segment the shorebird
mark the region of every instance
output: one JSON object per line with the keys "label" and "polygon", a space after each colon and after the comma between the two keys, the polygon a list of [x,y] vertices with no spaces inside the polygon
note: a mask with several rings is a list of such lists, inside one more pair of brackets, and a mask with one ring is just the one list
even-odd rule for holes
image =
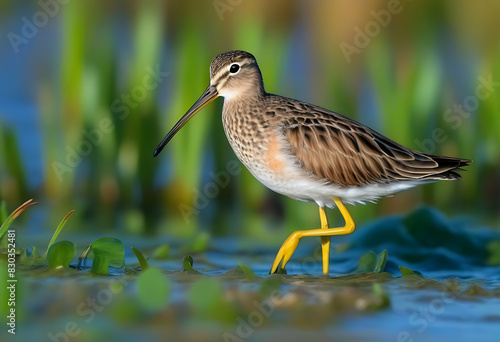
{"label": "shorebird", "polygon": [[[315,202],[319,207],[321,229],[301,230],[293,232],[282,245],[269,273],[276,272],[280,263],[283,270],[293,254],[301,238],[314,236],[321,237],[323,269],[324,275],[329,273],[330,236],[349,234],[355,230],[355,224],[343,203],[353,204],[376,200],[419,185],[440,180],[455,180],[461,177],[456,171],[468,164],[471,160],[422,153],[403,146],[366,126],[347,117],[312,104],[265,92],[263,79],[255,57],[248,52],[236,50],[223,53],[214,58],[210,66],[210,84],[200,97],[162,140],[154,152],[156,157],[183,125],[207,104],[219,96],[224,97],[222,120],[225,133],[235,154],[257,180],[273,191],[297,200]],[[324,207],[338,208],[345,221],[344,227],[330,228]]]}

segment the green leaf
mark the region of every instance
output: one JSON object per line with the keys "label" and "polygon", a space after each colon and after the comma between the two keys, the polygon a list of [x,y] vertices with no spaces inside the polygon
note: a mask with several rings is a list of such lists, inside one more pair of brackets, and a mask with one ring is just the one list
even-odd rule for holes
{"label": "green leaf", "polygon": [[170,246],[166,244],[159,246],[153,251],[153,255],[152,258],[155,259],[167,259],[170,255]]}
{"label": "green leaf", "polygon": [[12,222],[25,210],[31,206],[38,204],[38,202],[32,202],[32,198],[24,203],[11,213],[5,220],[0,228],[0,238],[3,236],[8,229]]}
{"label": "green leaf", "polygon": [[240,262],[238,262],[238,265],[245,275],[246,275],[247,279],[252,280],[257,279],[258,277],[253,271],[252,269]]}
{"label": "green leaf", "polygon": [[91,272],[99,274],[109,274],[109,265],[116,267],[120,267],[124,266],[124,246],[122,242],[118,239],[109,237],[105,237],[95,241],[91,244],[90,249],[94,256]]}
{"label": "green leaf", "polygon": [[399,270],[400,270],[402,276],[406,276],[415,274],[411,269],[401,266],[399,266]]}
{"label": "green leaf", "polygon": [[100,254],[96,255],[95,254],[92,265],[91,272],[94,273],[102,275],[108,275],[109,273],[109,264],[108,259],[104,256]]}
{"label": "green leaf", "polygon": [[192,256],[188,255],[184,257],[183,262],[183,267],[184,271],[195,271],[193,267],[193,260]]}
{"label": "green leaf", "polygon": [[223,294],[223,288],[221,283],[215,279],[210,278],[206,278],[197,281],[193,284],[188,293],[188,301],[191,308],[198,314],[202,316],[210,316],[210,314],[217,311],[218,304],[224,301]]}
{"label": "green leaf", "polygon": [[210,239],[210,235],[208,232],[204,231],[200,232],[195,235],[194,240],[191,244],[186,250],[191,253],[195,253],[204,252],[206,249],[208,245]]}
{"label": "green leaf", "polygon": [[147,261],[143,255],[141,251],[134,247],[131,248],[131,249],[135,256],[136,256],[143,271],[147,270],[150,267]]}
{"label": "green leaf", "polygon": [[63,228],[70,217],[74,212],[76,210],[71,210],[62,220],[59,224],[54,233],[49,243],[46,251],[42,257],[45,261],[45,259],[50,248],[57,238]]}
{"label": "green leaf", "polygon": [[404,276],[413,275],[417,275],[423,277],[423,274],[420,272],[415,270],[411,270],[411,269],[405,267],[399,266],[400,271],[403,277]]}
{"label": "green leaf", "polygon": [[169,280],[158,267],[150,267],[139,275],[137,280],[138,298],[141,305],[148,309],[157,309],[164,306],[171,292],[171,284]]}
{"label": "green leaf", "polygon": [[366,253],[360,257],[358,261],[358,265],[354,272],[357,273],[367,273],[372,272],[375,266],[376,259],[376,255],[373,251],[369,251],[371,252]]}
{"label": "green leaf", "polygon": [[105,258],[108,260],[109,265],[116,267],[120,267],[124,266],[124,246],[122,242],[118,239],[110,237],[105,237],[92,242],[91,249],[94,255],[94,259],[98,256]]}
{"label": "green leaf", "polygon": [[56,243],[51,246],[48,252],[47,259],[49,264],[49,268],[53,269],[61,267],[68,268],[70,263],[76,255],[76,245],[72,242],[64,240],[65,241],[60,241]]}
{"label": "green leaf", "polygon": [[224,288],[222,283],[216,279],[212,278],[204,278],[195,282],[188,291],[188,299],[189,306],[196,318],[205,321],[207,320],[224,322],[227,324],[234,324],[237,317],[237,314],[234,308],[224,297]]}
{"label": "green leaf", "polygon": [[357,273],[379,273],[384,271],[387,259],[387,250],[384,249],[382,252],[377,255],[372,251],[369,252],[361,256],[358,263],[358,266],[354,272]]}
{"label": "green leaf", "polygon": [[375,273],[380,273],[384,271],[387,259],[388,254],[386,249],[385,249],[380,253],[378,254],[375,267],[374,270]]}
{"label": "green leaf", "polygon": [[[49,251],[71,215],[75,212],[72,209],[62,220],[56,229],[49,243],[45,252],[42,256],[38,256],[38,251],[36,247],[33,248],[33,252],[28,259],[25,255],[22,259],[23,264],[30,265],[40,265],[45,263],[47,259]],[[72,248],[69,244],[73,244],[66,240],[65,243],[59,246],[52,256],[52,262],[49,261],[49,267],[54,268],[61,266],[67,268],[74,256],[74,254],[66,264],[66,259],[71,254]],[[17,209],[12,215],[12,221],[23,211],[30,206],[37,204],[38,203],[32,203],[30,199]],[[76,255],[76,248],[73,243],[75,250]]]}

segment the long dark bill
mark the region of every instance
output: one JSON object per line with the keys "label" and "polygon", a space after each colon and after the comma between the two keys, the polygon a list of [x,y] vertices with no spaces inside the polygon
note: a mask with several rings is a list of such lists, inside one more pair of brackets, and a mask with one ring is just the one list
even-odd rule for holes
{"label": "long dark bill", "polygon": [[219,95],[215,86],[209,85],[201,96],[193,105],[175,125],[165,137],[158,146],[154,152],[153,157],[156,157],[180,129],[201,109],[207,104],[213,100]]}

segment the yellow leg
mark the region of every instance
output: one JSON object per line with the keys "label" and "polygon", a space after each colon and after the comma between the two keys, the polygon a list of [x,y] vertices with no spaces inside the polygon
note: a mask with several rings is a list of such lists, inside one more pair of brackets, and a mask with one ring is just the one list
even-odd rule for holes
{"label": "yellow leg", "polygon": [[[329,275],[329,259],[330,243],[331,239],[330,236],[322,236],[321,239],[322,250],[323,264],[323,274],[327,275],[328,273]],[[329,228],[328,219],[324,207],[320,207],[319,209],[321,224],[321,229],[325,230]]]}
{"label": "yellow leg", "polygon": [[345,226],[336,228],[327,228],[328,225],[324,209],[320,208],[320,216],[322,225],[322,229],[305,230],[301,230],[293,232],[282,245],[276,257],[271,270],[270,273],[275,273],[281,260],[281,268],[283,269],[295,250],[301,238],[313,236],[322,236],[323,260],[323,272],[328,272],[328,255],[326,258],[326,268],[325,265],[325,248],[326,243],[323,243],[323,237],[328,237],[336,235],[343,235],[352,233],[355,229],[355,225],[349,213],[339,198],[333,198],[345,221]]}

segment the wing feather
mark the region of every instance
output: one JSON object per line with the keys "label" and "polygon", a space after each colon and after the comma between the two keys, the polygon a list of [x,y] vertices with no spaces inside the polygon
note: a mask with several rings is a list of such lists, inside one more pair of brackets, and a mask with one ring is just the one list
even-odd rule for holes
{"label": "wing feather", "polygon": [[393,141],[373,130],[355,121],[341,115],[310,104],[300,103],[300,108],[293,104],[298,101],[288,98],[285,107],[286,111],[282,127],[283,132],[290,144],[290,151],[297,159],[300,166],[320,179],[342,186],[357,186],[365,184],[382,183],[405,180],[422,180],[457,179],[461,176],[453,171],[467,164],[470,160],[456,158],[437,156],[415,151]]}

